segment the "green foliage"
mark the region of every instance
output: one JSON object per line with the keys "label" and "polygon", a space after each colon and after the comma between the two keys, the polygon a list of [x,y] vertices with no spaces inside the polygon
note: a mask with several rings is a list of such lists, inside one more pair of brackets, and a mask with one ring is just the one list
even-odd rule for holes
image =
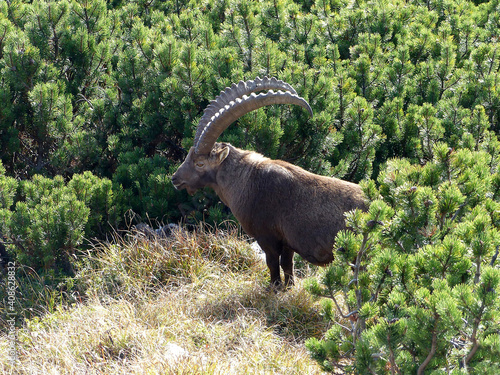
{"label": "green foliage", "polygon": [[120,207],[114,199],[110,180],[100,179],[87,172],[82,175],[74,175],[73,179],[66,184],[61,176],[51,179],[38,175],[29,180],[18,183],[15,179],[5,176],[5,170],[0,162],[0,233],[8,239],[8,247],[16,257],[18,262],[40,273],[57,275],[62,274],[72,274],[78,247],[83,243],[85,235],[105,232],[105,225],[118,225],[119,216],[116,210]]}
{"label": "green foliage", "polygon": [[[495,154],[469,149],[451,150],[446,144],[434,142],[428,163],[418,166],[399,159],[390,161],[378,177],[378,195],[373,181],[365,183],[364,187],[371,202],[367,212],[354,211],[347,214],[347,224],[350,230],[338,233],[336,244],[336,259],[319,280],[310,280],[308,288],[315,295],[325,297],[334,302],[325,304],[325,315],[337,323],[321,340],[311,339],[306,346],[326,371],[342,368],[347,372],[387,374],[426,373],[433,370],[442,373],[458,373],[459,369],[467,369],[468,373],[496,373],[500,368],[495,340],[500,330],[500,299],[500,271],[497,260],[500,243],[498,212],[500,204],[496,196],[496,177],[499,165]],[[486,142],[478,142],[479,149],[488,149]],[[352,357],[353,363],[348,365],[340,360]]]}
{"label": "green foliage", "polygon": [[2,135],[2,160],[9,173],[25,177],[40,173],[51,176],[70,175],[88,170],[111,179],[120,166],[124,154],[140,150],[147,157],[156,156],[175,163],[182,159],[195,125],[207,103],[231,82],[261,75],[275,75],[291,83],[313,106],[316,118],[310,119],[298,108],[269,108],[246,116],[224,134],[222,139],[263,152],[267,155],[292,161],[308,168],[356,181],[376,176],[380,164],[390,157],[403,156],[422,163],[429,157],[430,140],[452,138],[451,148],[466,140],[461,135],[478,136],[486,126],[498,132],[498,46],[494,42],[497,3],[493,1],[477,6],[464,0],[428,5],[410,1],[405,7],[397,0],[361,1],[349,5],[343,1],[294,2],[290,0],[253,2],[242,0],[235,1],[145,2],[63,1],[38,0],[28,4],[16,1],[3,4],[0,13],[0,66],[3,78],[0,94],[6,104],[0,112]]}
{"label": "green foliage", "polygon": [[146,158],[142,153],[140,149],[135,151],[122,154],[120,161],[120,165],[113,177],[113,182],[117,185],[121,186],[123,190],[121,198],[126,207],[138,213],[143,212],[154,218],[162,218],[178,208],[176,202],[178,199],[169,177],[169,171],[166,167],[164,160],[158,156],[151,158]]}
{"label": "green foliage", "polygon": [[32,180],[21,183],[20,190],[23,200],[17,201],[13,210],[2,209],[0,213],[2,223],[2,232],[14,241],[18,260],[24,264],[32,267],[36,270],[47,271],[53,269],[67,273],[71,273],[70,259],[74,255],[76,248],[83,241],[83,233],[89,211],[82,201],[78,201],[74,193],[64,185],[62,178],[49,179],[36,175]]}
{"label": "green foliage", "polygon": [[121,216],[127,207],[121,195],[122,189],[116,188],[113,189],[112,182],[104,178],[100,178],[87,171],[82,174],[75,174],[66,186],[73,191],[77,199],[85,204],[89,210],[87,222],[85,226],[85,234],[88,239],[92,236],[104,236],[112,227],[116,227],[121,221]]}
{"label": "green foliage", "polygon": [[314,42],[324,46],[326,63],[333,69],[334,107],[329,110],[336,117],[330,132],[336,146],[327,158],[335,167],[330,170],[338,176],[357,181],[370,177],[377,179],[362,182],[371,206],[367,213],[353,212],[346,216],[349,231],[339,233],[335,247],[336,259],[320,278],[310,281],[309,288],[314,295],[326,297],[323,314],[337,323],[321,340],[311,339],[307,345],[313,356],[327,372],[341,369],[347,373],[449,373],[497,373],[500,365],[496,356],[500,317],[497,312],[500,275],[497,260],[499,247],[498,224],[498,96],[499,59],[495,28],[498,23],[498,1],[474,2],[452,0],[444,2],[411,2],[385,1],[345,3],[317,1],[312,11],[323,23]]}

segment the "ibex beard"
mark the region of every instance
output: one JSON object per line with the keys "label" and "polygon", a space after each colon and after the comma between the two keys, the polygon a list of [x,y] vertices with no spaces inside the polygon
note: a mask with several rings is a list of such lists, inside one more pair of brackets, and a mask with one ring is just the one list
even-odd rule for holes
{"label": "ibex beard", "polygon": [[[338,179],[314,174],[287,162],[269,159],[258,153],[237,148],[227,143],[216,143],[217,138],[229,125],[244,114],[265,105],[276,104],[295,104],[303,107],[313,114],[308,102],[298,96],[290,84],[268,77],[251,81],[243,82],[226,89],[206,109],[197,129],[194,144],[183,163],[172,177],[172,182],[177,189],[185,189],[191,194],[204,187],[210,187],[231,210],[245,232],[256,240],[266,255],[266,262],[270,272],[271,285],[281,286],[280,265],[283,271],[285,285],[293,285],[293,253],[297,253],[312,264],[325,265],[334,260],[333,249],[337,232],[345,228],[344,213],[357,208],[365,209],[365,200],[359,185]],[[257,96],[254,92],[270,90]]]}

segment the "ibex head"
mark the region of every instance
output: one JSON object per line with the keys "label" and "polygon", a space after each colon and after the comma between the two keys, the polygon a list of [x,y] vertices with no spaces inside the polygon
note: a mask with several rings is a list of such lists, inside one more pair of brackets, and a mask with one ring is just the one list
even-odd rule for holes
{"label": "ibex head", "polygon": [[[219,96],[208,105],[198,125],[194,140],[194,144],[183,163],[172,177],[172,182],[177,189],[186,188],[190,195],[197,190],[206,186],[213,186],[216,182],[217,171],[222,162],[226,159],[230,151],[229,146],[222,144],[216,144],[216,140],[229,125],[245,114],[261,107],[274,104],[297,104],[307,109],[312,117],[312,111],[309,105],[303,98],[299,97],[294,89],[288,84],[275,78],[266,77],[235,84],[221,92]],[[267,91],[257,95],[261,91]]]}

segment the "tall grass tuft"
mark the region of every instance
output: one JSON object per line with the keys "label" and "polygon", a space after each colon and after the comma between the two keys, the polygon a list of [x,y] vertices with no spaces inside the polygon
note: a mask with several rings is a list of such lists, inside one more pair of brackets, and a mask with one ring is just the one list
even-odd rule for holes
{"label": "tall grass tuft", "polygon": [[135,230],[120,234],[116,233],[111,240],[95,245],[82,260],[81,270],[76,277],[78,284],[83,285],[89,294],[92,290],[97,295],[143,294],[160,286],[177,286],[202,280],[215,274],[241,272],[252,269],[257,261],[248,243],[237,236],[238,231],[236,227],[223,230],[217,229],[211,230],[200,226],[194,231],[175,230],[170,237],[165,238],[148,234]]}

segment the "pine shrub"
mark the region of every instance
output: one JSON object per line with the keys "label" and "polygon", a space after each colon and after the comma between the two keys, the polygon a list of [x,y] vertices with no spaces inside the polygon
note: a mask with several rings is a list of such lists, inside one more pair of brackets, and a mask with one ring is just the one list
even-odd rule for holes
{"label": "pine shrub", "polygon": [[50,178],[36,175],[30,180],[19,182],[5,175],[5,170],[0,162],[0,232],[5,240],[7,247],[14,254],[18,263],[39,273],[57,275],[74,274],[74,265],[79,247],[84,241],[86,234],[109,231],[108,226],[117,225],[120,218],[115,211],[119,206],[113,196],[110,180],[100,179],[87,172],[82,175],[76,175],[66,184],[61,176]]}
{"label": "pine shrub", "polygon": [[485,151],[489,145],[482,143],[479,151],[465,148],[455,150],[442,143],[435,143],[432,150],[432,159],[422,167],[401,159],[391,160],[376,181],[365,182],[364,189],[371,202],[367,212],[356,211],[348,213],[346,218],[349,229],[338,234],[335,247],[336,259],[319,278],[310,280],[308,288],[314,295],[324,297],[324,314],[336,323],[321,340],[311,338],[306,345],[325,371],[341,368],[347,373],[401,374],[446,373],[496,374],[500,368],[499,354],[500,310],[500,270],[497,259],[500,247],[498,185],[498,158]]}

